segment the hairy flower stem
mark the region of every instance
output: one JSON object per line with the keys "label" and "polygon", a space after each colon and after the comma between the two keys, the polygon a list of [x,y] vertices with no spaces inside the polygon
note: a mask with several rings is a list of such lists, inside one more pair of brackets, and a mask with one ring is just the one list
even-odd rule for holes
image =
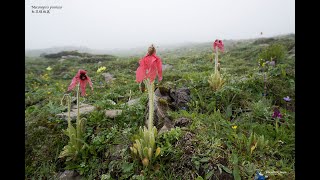
{"label": "hairy flower stem", "polygon": [[148,90],[149,104],[149,111],[148,126],[148,130],[151,130],[153,127],[154,110],[154,82],[150,83],[150,82],[149,78],[147,81],[145,81],[146,86]]}
{"label": "hairy flower stem", "polygon": [[[81,133],[80,128],[81,128],[80,125],[80,116],[79,103],[79,99],[80,87],[80,83],[78,83],[77,92],[77,117],[76,128],[77,138],[80,138]],[[78,144],[79,146],[81,145],[79,144]]]}
{"label": "hairy flower stem", "polygon": [[68,99],[67,97],[68,107],[68,127],[72,126],[71,125],[70,110],[71,112],[71,99],[70,95]]}
{"label": "hairy flower stem", "polygon": [[215,48],[216,53],[215,58],[215,73],[219,72],[218,71],[218,48]]}

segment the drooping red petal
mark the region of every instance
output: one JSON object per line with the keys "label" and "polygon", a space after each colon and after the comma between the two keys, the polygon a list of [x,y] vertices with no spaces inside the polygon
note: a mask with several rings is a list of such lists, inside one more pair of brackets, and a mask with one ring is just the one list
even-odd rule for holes
{"label": "drooping red petal", "polygon": [[93,91],[93,86],[91,80],[89,76],[87,76],[87,79],[92,91]]}
{"label": "drooping red petal", "polygon": [[78,83],[80,78],[76,75],[72,80],[71,84],[69,85],[68,90],[69,91],[73,90],[74,88]]}
{"label": "drooping red petal", "polygon": [[147,78],[151,79],[150,80],[150,82],[153,82],[157,75],[157,63],[156,65],[157,58],[153,55],[149,56],[147,58],[148,67]]}
{"label": "drooping red petal", "polygon": [[81,96],[85,96],[86,94],[85,90],[86,92],[87,79],[85,80],[80,80],[80,86]]}
{"label": "drooping red petal", "polygon": [[136,71],[136,82],[140,82],[139,83],[143,81],[144,80],[146,75],[146,71],[145,66],[146,68],[145,63],[145,57],[139,60],[139,66]]}
{"label": "drooping red petal", "polygon": [[145,78],[145,69],[143,67],[139,66],[137,69],[136,74],[136,82],[140,82],[139,83],[143,81]]}

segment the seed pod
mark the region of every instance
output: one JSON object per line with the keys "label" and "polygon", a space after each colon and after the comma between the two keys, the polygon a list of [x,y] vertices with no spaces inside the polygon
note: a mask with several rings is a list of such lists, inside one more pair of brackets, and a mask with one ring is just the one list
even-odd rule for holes
{"label": "seed pod", "polygon": [[147,167],[149,163],[149,162],[148,158],[144,158],[142,161],[143,166],[146,166]]}
{"label": "seed pod", "polygon": [[156,50],[154,46],[153,45],[152,43],[151,45],[148,49],[148,55],[152,55]]}

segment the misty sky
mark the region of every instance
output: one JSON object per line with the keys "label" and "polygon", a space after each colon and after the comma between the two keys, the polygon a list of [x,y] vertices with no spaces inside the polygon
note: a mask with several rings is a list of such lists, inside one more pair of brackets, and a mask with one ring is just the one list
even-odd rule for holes
{"label": "misty sky", "polygon": [[[30,49],[47,48],[57,46],[83,46],[94,49],[102,49],[125,48],[148,46],[152,43],[157,45],[190,42],[212,42],[216,39],[243,39],[261,37],[260,32],[263,32],[262,37],[268,37],[282,34],[295,33],[295,0],[157,0],[159,1],[151,0],[25,0],[25,25],[26,49]],[[50,10],[50,14],[40,14],[32,13],[31,6],[62,6],[62,9],[54,9]]]}

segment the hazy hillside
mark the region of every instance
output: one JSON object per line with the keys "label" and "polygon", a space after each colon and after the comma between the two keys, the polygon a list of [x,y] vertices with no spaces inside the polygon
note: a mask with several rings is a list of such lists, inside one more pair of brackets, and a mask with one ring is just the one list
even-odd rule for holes
{"label": "hazy hillside", "polygon": [[42,54],[48,54],[57,53],[63,51],[71,51],[86,52],[90,52],[91,50],[89,48],[81,46],[80,47],[68,46],[64,46],[62,47],[56,47],[41,49],[26,49],[25,51],[25,55],[31,57],[37,57],[41,55]]}
{"label": "hazy hillside", "polygon": [[[61,51],[72,51],[76,50],[79,52],[94,54],[107,54],[124,57],[127,56],[140,56],[146,53],[146,47],[135,47],[128,49],[93,49],[86,47],[81,46],[81,47],[66,46],[64,47],[57,47],[42,49],[38,49],[30,50],[26,49],[25,54],[31,57],[39,56],[43,53],[49,54],[53,53],[57,53]],[[168,53],[176,51],[210,51],[210,48],[214,40],[209,42],[197,43],[190,42],[175,44],[166,44],[156,45],[159,53]],[[286,38],[287,39],[294,39],[296,35],[292,34],[286,35],[281,35],[273,37],[262,38],[252,39],[228,40],[223,40],[226,50],[227,50],[233,47],[238,43],[251,43],[257,41],[263,43],[268,40],[274,40]]]}

